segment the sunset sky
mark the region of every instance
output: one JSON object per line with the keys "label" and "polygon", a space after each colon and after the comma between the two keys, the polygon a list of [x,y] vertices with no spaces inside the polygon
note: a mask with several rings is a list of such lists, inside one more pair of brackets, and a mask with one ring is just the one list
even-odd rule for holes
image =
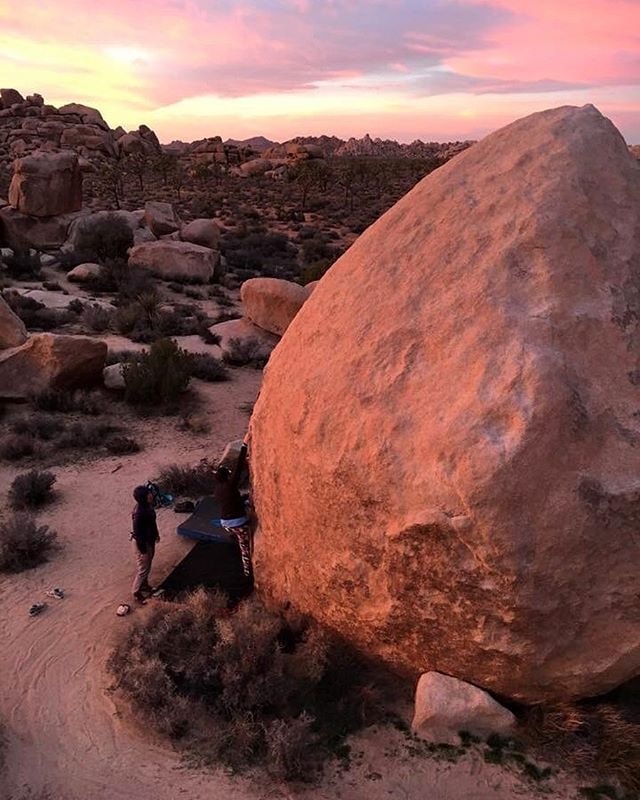
{"label": "sunset sky", "polygon": [[252,3],[239,0],[56,0],[0,0],[0,84],[27,93],[39,92],[54,105],[75,101],[99,108],[111,126],[135,127],[143,122],[155,129],[162,141],[199,138],[208,135],[242,138],[260,134],[279,141],[300,134],[364,135],[422,140],[475,138],[528,112],[559,105],[594,103],[617,124],[629,143],[640,143],[640,0],[260,0]]}

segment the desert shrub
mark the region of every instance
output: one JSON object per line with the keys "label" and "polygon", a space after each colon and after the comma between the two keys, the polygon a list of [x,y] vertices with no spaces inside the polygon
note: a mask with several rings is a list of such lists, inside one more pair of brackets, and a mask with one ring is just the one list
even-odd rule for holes
{"label": "desert shrub", "polygon": [[48,556],[58,548],[56,532],[49,529],[48,525],[39,525],[34,517],[30,513],[18,512],[0,525],[0,571],[9,572],[18,572],[32,568],[48,560]]}
{"label": "desert shrub", "polygon": [[114,314],[113,323],[116,330],[122,335],[127,335],[131,333],[138,323],[145,323],[144,314],[140,306],[136,303],[131,303],[118,308]]}
{"label": "desert shrub", "polygon": [[70,301],[68,307],[67,306],[68,311],[76,315],[81,315],[85,309],[85,305],[80,299],[76,298]]}
{"label": "desert shrub", "polygon": [[235,366],[252,366],[256,368],[263,368],[268,359],[264,354],[264,348],[260,340],[255,337],[239,338],[233,337],[228,341],[223,357],[224,361],[229,364]]}
{"label": "desert shrub", "polygon": [[77,449],[85,449],[89,448],[94,449],[101,447],[105,442],[106,438],[116,430],[112,424],[98,420],[75,421],[66,428],[62,434],[55,440],[55,444],[58,449],[66,450]]}
{"label": "desert shrub", "polygon": [[33,436],[29,434],[11,434],[4,437],[0,440],[0,458],[9,461],[17,461],[23,458],[34,455],[36,451],[36,442]]}
{"label": "desert shrub", "polygon": [[106,366],[118,363],[126,363],[137,360],[139,358],[140,352],[135,350],[123,350],[119,351],[109,351],[105,360]]}
{"label": "desert shrub", "polygon": [[305,285],[314,281],[320,280],[332,265],[332,259],[323,259],[301,267],[301,278],[303,285]]}
{"label": "desert shrub", "polygon": [[209,345],[219,345],[221,341],[221,337],[217,334],[212,332],[210,329],[211,322],[207,321],[205,322],[200,322],[198,329],[198,334],[205,343]]}
{"label": "desert shrub", "polygon": [[126,259],[128,249],[133,246],[133,233],[126,221],[114,214],[107,214],[102,219],[83,222],[80,222],[76,240],[76,249],[86,254],[93,253],[98,261],[105,262],[110,259]]}
{"label": "desert shrub", "polygon": [[123,371],[125,384],[125,400],[133,405],[142,406],[161,406],[168,410],[172,409],[188,386],[190,378],[190,356],[171,339],[159,339],[152,344],[148,352],[144,351],[136,361],[125,364]]}
{"label": "desert shrub", "polygon": [[35,469],[17,476],[12,483],[9,492],[9,501],[14,509],[21,509],[36,508],[51,502],[54,496],[53,486],[57,478],[52,472]]}
{"label": "desert shrub", "polygon": [[211,493],[213,487],[215,466],[206,459],[193,466],[170,464],[163,467],[155,481],[161,488],[163,492],[170,493],[177,496],[198,497]]}
{"label": "desert shrub", "polygon": [[571,705],[555,706],[534,706],[525,712],[522,728],[526,742],[550,762],[574,770],[581,780],[590,777],[598,782],[613,781],[632,797],[640,795],[640,682],[636,680],[622,687],[606,698],[585,701]]}
{"label": "desert shrub", "polygon": [[41,262],[39,254],[26,248],[24,249],[18,249],[4,258],[4,265],[8,275],[15,280],[36,280],[40,278],[41,274]]}
{"label": "desert shrub", "polygon": [[103,332],[109,329],[113,314],[110,310],[97,304],[87,305],[84,308],[82,315],[82,322],[91,330],[97,332]]}
{"label": "desert shrub", "polygon": [[[109,658],[108,669],[117,681],[116,685],[148,725],[181,742],[181,746],[211,761],[222,761],[237,771],[253,764],[264,765],[275,778],[312,780],[322,762],[335,751],[347,735],[363,724],[363,688],[372,681],[367,668],[321,630],[300,621],[294,624],[267,610],[255,599],[246,600],[230,616],[224,597],[200,589],[183,603],[166,604],[154,610],[147,620],[132,627]],[[380,718],[372,712],[369,723]]]}
{"label": "desert shrub", "polygon": [[21,417],[13,421],[11,425],[11,431],[16,434],[26,434],[38,439],[45,441],[52,440],[63,431],[65,427],[65,423],[57,417],[43,413],[37,412],[28,416]]}
{"label": "desert shrub", "polygon": [[79,390],[71,391],[62,389],[48,388],[31,397],[32,404],[37,410],[55,413],[71,413],[75,412],[91,416],[96,416],[104,412],[104,403],[102,395],[97,391],[89,391]]}
{"label": "desert shrub", "polygon": [[219,382],[229,380],[229,374],[222,362],[209,354],[199,353],[194,353],[189,355],[190,363],[190,373],[192,377],[209,382]]}
{"label": "desert shrub", "polygon": [[109,437],[105,442],[105,446],[108,452],[113,455],[123,455],[136,453],[140,451],[140,446],[133,438],[120,435]]}

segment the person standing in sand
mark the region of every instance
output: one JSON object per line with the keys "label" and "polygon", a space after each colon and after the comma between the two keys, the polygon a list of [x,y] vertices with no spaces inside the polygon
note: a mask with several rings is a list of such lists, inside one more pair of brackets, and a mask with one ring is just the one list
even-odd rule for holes
{"label": "person standing in sand", "polygon": [[153,495],[146,486],[139,486],[134,489],[133,496],[137,504],[132,513],[132,539],[137,568],[133,584],[133,597],[140,605],[145,603],[145,594],[150,594],[155,590],[149,584],[148,580],[154,556],[156,544],[160,539],[156,521],[156,515],[153,505]]}

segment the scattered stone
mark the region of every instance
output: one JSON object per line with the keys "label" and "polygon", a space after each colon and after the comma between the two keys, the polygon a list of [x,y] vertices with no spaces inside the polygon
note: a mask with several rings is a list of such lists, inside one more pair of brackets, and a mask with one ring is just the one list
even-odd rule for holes
{"label": "scattered stone", "polygon": [[494,734],[505,736],[512,734],[516,725],[516,719],[512,712],[501,705],[482,689],[460,680],[437,672],[431,672],[421,675],[416,690],[414,718],[411,726],[414,733],[421,738],[432,742],[456,745],[460,743],[459,733],[463,731],[484,738]]}
{"label": "scattered stone", "polygon": [[260,360],[268,359],[272,351],[279,341],[278,337],[254,325],[248,319],[237,319],[215,324],[208,329],[212,334],[220,336],[220,348],[223,359],[234,355],[234,340],[246,347],[255,343],[253,358]]}
{"label": "scattered stone", "polygon": [[25,326],[21,319],[17,316],[6,302],[0,294],[0,350],[17,347],[23,344],[27,339],[27,331]]}
{"label": "scattered stone", "polygon": [[173,206],[169,203],[154,201],[150,201],[145,204],[145,221],[146,225],[153,233],[157,237],[173,233],[180,230],[181,223]]}
{"label": "scattered stone", "polygon": [[70,282],[84,283],[96,278],[100,275],[102,268],[100,264],[92,263],[83,263],[73,268],[67,273],[67,277]]}
{"label": "scattered stone", "polygon": [[244,282],[241,289],[241,298],[245,314],[252,322],[265,330],[277,335],[282,335],[307,299],[308,295],[304,287],[289,281],[273,278],[253,278]]}
{"label": "scattered stone", "polygon": [[32,334],[23,345],[0,352],[0,397],[8,399],[21,399],[49,388],[72,389],[92,386],[100,382],[107,352],[107,345],[103,342],[92,338],[77,336],[56,335],[51,333]]}
{"label": "scattered stone", "polygon": [[206,283],[212,280],[215,275],[218,264],[218,253],[207,248],[185,242],[163,241],[144,243],[133,247],[130,252],[128,265],[147,269],[155,275],[166,280]]}
{"label": "scattered stone", "polygon": [[142,227],[134,230],[134,246],[136,245],[143,244],[149,242],[153,242],[157,240],[155,235],[147,228]]}
{"label": "scattered stone", "polygon": [[124,366],[121,362],[105,367],[103,371],[103,380],[105,388],[112,390],[125,390]]}
{"label": "scattered stone", "polygon": [[261,592],[321,621],[367,654],[404,673],[440,671],[520,702],[565,701],[602,694],[640,673],[638,534],[640,457],[638,296],[640,169],[615,126],[592,106],[560,108],[532,115],[493,133],[429,175],[357,240],[324,277],[271,357],[251,422],[253,496],[260,525],[255,554]]}
{"label": "scattered stone", "polygon": [[215,250],[219,248],[220,233],[220,229],[213,219],[196,219],[183,227],[180,234],[183,241],[189,242],[210,248]]}

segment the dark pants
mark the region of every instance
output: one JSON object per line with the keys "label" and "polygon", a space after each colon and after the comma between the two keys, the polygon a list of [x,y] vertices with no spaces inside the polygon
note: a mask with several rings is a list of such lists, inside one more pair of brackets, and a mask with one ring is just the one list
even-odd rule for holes
{"label": "dark pants", "polygon": [[248,523],[244,525],[236,527],[223,527],[227,532],[235,537],[239,546],[243,570],[245,577],[249,578],[252,574],[252,562],[251,558],[252,544],[251,527]]}

